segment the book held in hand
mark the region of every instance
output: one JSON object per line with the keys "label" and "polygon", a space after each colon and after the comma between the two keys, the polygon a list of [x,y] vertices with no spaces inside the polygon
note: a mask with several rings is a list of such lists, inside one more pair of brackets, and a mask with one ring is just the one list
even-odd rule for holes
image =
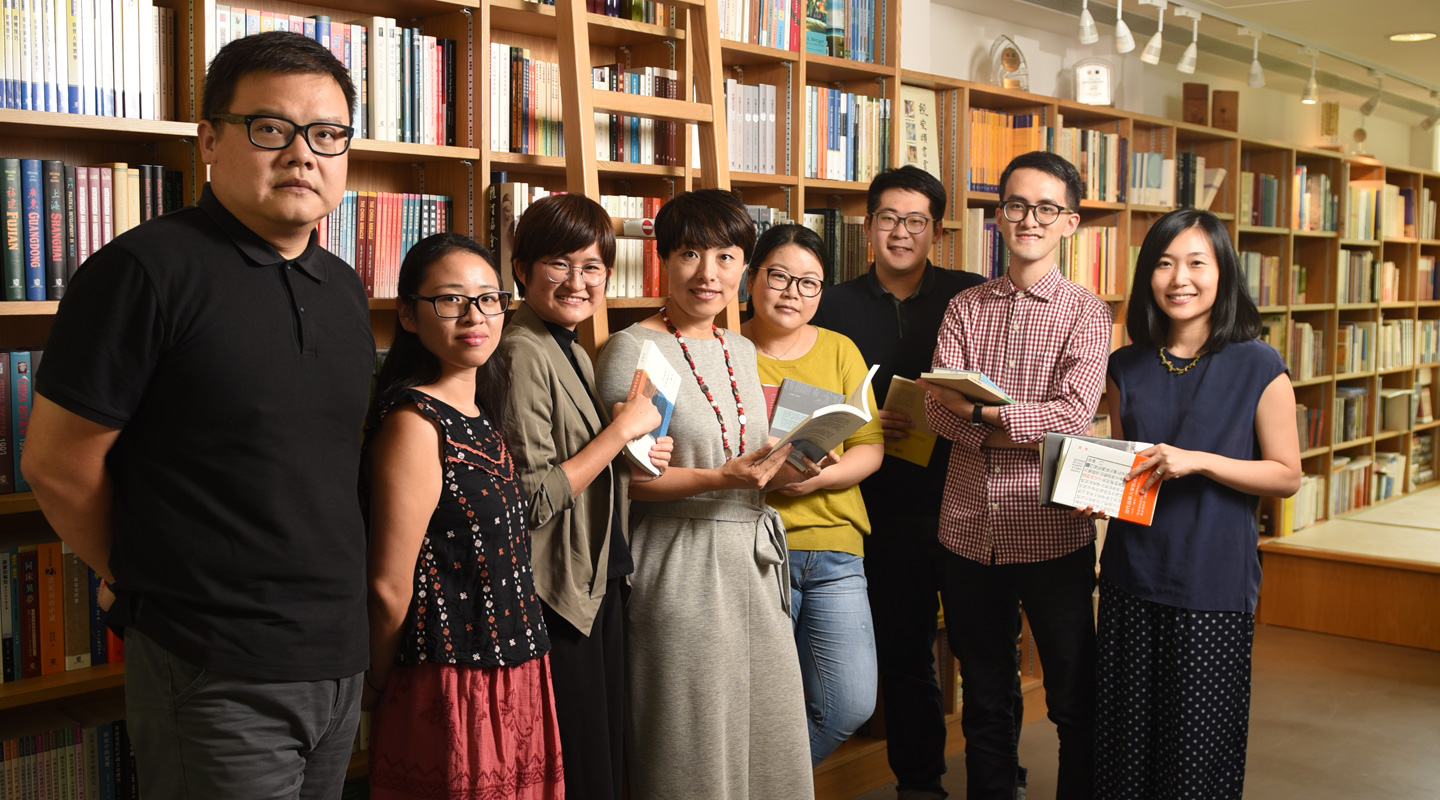
{"label": "book held in hand", "polygon": [[788,377],[783,379],[777,390],[773,405],[769,410],[770,427],[767,435],[782,438],[816,411],[824,407],[840,403],[844,403],[846,399],[842,393],[819,387]]}
{"label": "book held in hand", "polygon": [[935,368],[934,370],[921,374],[921,379],[958,391],[973,402],[989,405],[1008,405],[1015,402],[1008,394],[980,371],[944,368]]}
{"label": "book held in hand", "polygon": [[925,393],[914,381],[897,375],[892,378],[883,408],[888,411],[908,414],[915,426],[904,439],[884,442],[885,454],[909,461],[923,467],[928,466],[936,443],[936,436],[929,427],[924,405]]}
{"label": "book held in hand", "polygon": [[632,385],[627,396],[627,402],[641,396],[649,398],[661,415],[660,425],[651,432],[632,440],[625,445],[624,453],[631,462],[652,476],[657,476],[661,473],[650,461],[649,451],[655,445],[656,439],[666,435],[673,411],[675,398],[680,384],[680,376],[652,341],[646,340],[642,345]]}
{"label": "book held in hand", "polygon": [[[864,380],[844,402],[824,406],[815,410],[793,427],[775,445],[776,450],[789,443],[795,445],[787,461],[798,470],[804,470],[802,456],[817,463],[873,417],[868,404],[868,390],[879,365],[871,365]],[[776,417],[779,416],[784,400],[784,384],[782,384],[781,397],[777,399]]]}
{"label": "book held in hand", "polygon": [[1137,454],[1151,446],[1147,443],[1079,436],[1052,432],[1046,434],[1040,449],[1041,470],[1040,501],[1045,506],[1077,508],[1091,507],[1114,519],[1120,519],[1142,525],[1151,525],[1159,489],[1158,483],[1147,491],[1142,488],[1149,473],[1139,475],[1127,482],[1124,475],[1145,459]]}

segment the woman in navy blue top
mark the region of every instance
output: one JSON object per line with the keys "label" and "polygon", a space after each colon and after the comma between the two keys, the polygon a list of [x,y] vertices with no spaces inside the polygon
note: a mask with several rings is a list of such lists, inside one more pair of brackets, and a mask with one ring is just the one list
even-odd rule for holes
{"label": "woman in navy blue top", "polygon": [[1243,786],[1249,710],[1250,660],[1260,573],[1256,511],[1259,496],[1289,496],[1298,490],[1301,472],[1292,387],[1281,355],[1259,339],[1260,315],[1248,295],[1227,230],[1213,214],[1181,209],[1158,219],[1141,246],[1126,322],[1132,343],[1111,354],[1107,398],[1114,436],[1153,444],[1129,477],[1146,474],[1146,487],[1162,482],[1151,527],[1111,520],[1101,556],[1097,730],[1097,798],[1240,798]]}

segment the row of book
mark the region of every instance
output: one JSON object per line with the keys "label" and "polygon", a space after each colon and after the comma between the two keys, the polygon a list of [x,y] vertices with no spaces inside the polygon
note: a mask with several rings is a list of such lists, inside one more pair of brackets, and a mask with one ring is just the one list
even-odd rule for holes
{"label": "row of book", "polygon": [[726,128],[729,156],[729,166],[732,171],[771,174],[777,174],[777,141],[776,137],[777,87],[769,84],[744,85],[732,78],[725,81]]}
{"label": "row of book", "polygon": [[1440,320],[1430,319],[1421,319],[1417,330],[1416,349],[1417,364],[1428,364],[1440,362]]}
{"label": "row of book", "polygon": [[4,664],[3,680],[11,682],[124,661],[123,643],[106,627],[96,598],[101,580],[66,546],[57,541],[0,550],[0,649]]}
{"label": "row of book", "polygon": [[1369,414],[1369,389],[1361,386],[1336,386],[1332,407],[1332,443],[1338,445],[1356,440],[1370,435]]}
{"label": "row of book", "polygon": [[1305,164],[1295,166],[1292,185],[1293,209],[1290,226],[1297,230],[1333,232],[1337,230],[1339,205],[1339,196],[1334,193],[1329,175],[1324,172],[1311,173]]}
{"label": "row of book", "polygon": [[1294,380],[1304,381],[1328,374],[1329,366],[1325,362],[1324,329],[1301,320],[1292,320],[1289,338],[1289,357],[1287,361]]}
{"label": "row of book", "polygon": [[[614,268],[605,292],[607,298],[660,297],[668,295],[668,277],[659,258],[655,239],[626,238],[617,238]],[[598,201],[613,218],[632,219],[638,218],[653,219],[662,204],[660,197],[641,197],[617,195],[602,195]]]}
{"label": "row of book", "polygon": [[336,21],[327,15],[302,15],[217,4],[209,12],[213,41],[207,42],[211,54],[231,41],[262,32],[285,31],[300,33],[325,45],[347,69],[357,94],[351,118],[357,138],[436,145],[454,145],[457,62],[457,41],[424,35],[422,29],[398,26],[394,17],[370,16],[348,22]]}
{"label": "row of book", "polygon": [[1177,153],[1175,161],[1175,206],[1205,210],[1210,209],[1219,192],[1227,173],[1225,168],[1210,168],[1206,166],[1206,160],[1204,156],[1191,152]]}
{"label": "row of book", "polygon": [[490,147],[492,151],[552,156],[564,156],[559,73],[558,63],[532,58],[528,49],[492,41],[490,48],[490,86],[491,116]]}
{"label": "row of book", "polygon": [[0,37],[0,108],[158,120],[173,119],[177,86],[174,42],[178,36],[176,10],[145,0],[31,0],[4,3],[4,27]]}
{"label": "row of book", "polygon": [[1238,253],[1240,265],[1246,280],[1247,291],[1255,305],[1263,307],[1281,304],[1281,276],[1280,261],[1278,257],[1251,251],[1243,251]]}
{"label": "row of book", "polygon": [[68,166],[58,160],[0,158],[0,201],[5,235],[0,243],[0,271],[4,284],[3,301],[60,300],[75,270],[96,250],[133,226],[180,206],[179,173],[167,173],[160,165],[130,165],[120,162],[91,166]]}
{"label": "row of book", "polygon": [[1365,180],[1358,180],[1349,182],[1347,189],[1347,197],[1346,222],[1343,235],[1347,238],[1358,240],[1377,240],[1381,238],[1381,213],[1382,195],[1387,185],[1383,181]]}
{"label": "row of book", "polygon": [[1416,321],[1409,319],[1381,321],[1379,328],[1379,334],[1377,342],[1377,355],[1378,369],[1385,370],[1416,364]]}
{"label": "row of book", "polygon": [[453,217],[453,202],[450,197],[430,194],[345,191],[341,204],[318,224],[319,243],[352,266],[363,281],[368,297],[395,297],[400,266],[405,255],[416,242],[433,234],[448,231]]}
{"label": "row of book", "polygon": [[1426,431],[1414,435],[1411,440],[1409,486],[1412,490],[1417,487],[1433,482],[1436,478],[1435,461],[1435,431]]}
{"label": "row of book", "polygon": [[1436,270],[1435,256],[1419,255],[1417,266],[1417,299],[1423,301],[1440,299],[1440,274]]}
{"label": "row of book", "polygon": [[827,285],[832,285],[850,280],[866,273],[873,258],[868,237],[863,230],[864,216],[848,215],[836,208],[812,208],[805,211],[801,223],[819,234],[828,249],[828,258],[831,268],[827,277]]}
{"label": "row of book", "polygon": [[1401,277],[1398,265],[1392,261],[1376,261],[1374,250],[1341,248],[1337,273],[1337,303],[1358,303],[1391,302],[1401,299]]}
{"label": "row of book", "polygon": [[995,220],[993,211],[978,207],[966,209],[965,235],[963,261],[964,269],[991,279],[998,277],[1008,269],[1009,251],[1004,243]]}
{"label": "row of book", "polygon": [[1380,429],[1384,431],[1406,431],[1414,427],[1417,418],[1421,392],[1415,388],[1382,388],[1379,392]]}
{"label": "row of book", "polygon": [[1326,498],[1324,492],[1324,481],[1322,476],[1311,474],[1304,474],[1301,478],[1301,484],[1296,494],[1281,501],[1280,521],[1275,532],[1276,536],[1286,536],[1308,527],[1325,518]]}
{"label": "row of book", "polygon": [[21,474],[20,465],[33,399],[33,378],[44,351],[0,351],[0,494],[29,491],[30,487]]}
{"label": "row of book", "polygon": [[1404,454],[1389,452],[1378,452],[1372,456],[1364,455],[1351,456],[1337,455],[1332,459],[1330,481],[1330,509],[1333,516],[1338,516],[1373,504],[1403,493],[1407,474],[1406,468],[1407,458]]}
{"label": "row of book", "polygon": [[[680,166],[678,131],[680,126],[674,122],[627,115],[596,113],[597,158],[602,161]],[[676,99],[679,91],[679,73],[672,69],[646,67],[627,70],[618,65],[592,68],[592,78],[596,88],[627,94]],[[553,135],[561,135],[562,127],[551,126]],[[563,136],[560,149],[563,154]]]}
{"label": "row of book", "polygon": [[[586,0],[587,12],[620,19],[624,19],[667,27],[674,27],[674,5],[652,0]],[[539,5],[554,5],[553,0],[526,0]]]}
{"label": "row of book", "polygon": [[796,52],[803,47],[805,52],[870,63],[877,62],[875,31],[878,27],[876,14],[884,12],[884,5],[877,6],[875,0],[807,0],[803,4],[797,0],[721,0],[718,6],[721,38]]}
{"label": "row of book", "polygon": [[1372,321],[1350,321],[1342,320],[1336,327],[1336,352],[1335,369],[1337,374],[1345,374],[1374,371],[1375,367],[1376,322]]}
{"label": "row of book", "polygon": [[1277,177],[1269,174],[1240,171],[1238,220],[1243,224],[1276,228],[1285,217],[1283,206],[1283,199],[1280,195],[1281,182]]}
{"label": "row of book", "polygon": [[1325,410],[1321,408],[1311,408],[1302,403],[1296,403],[1296,422],[1300,446],[1302,451],[1328,446],[1328,430],[1325,425]]}
{"label": "row of book", "polygon": [[1057,251],[1057,264],[1062,274],[1075,283],[1097,295],[1122,295],[1127,291],[1126,280],[1128,275],[1119,258],[1120,237],[1118,228],[1105,226],[1085,226],[1077,229],[1071,237],[1062,240]]}
{"label": "row of book", "polygon": [[872,97],[820,86],[807,86],[805,114],[805,177],[841,181],[868,182],[875,176],[889,168],[889,132],[891,116],[891,103],[889,99]]}
{"label": "row of book", "polygon": [[58,711],[27,711],[0,729],[0,796],[12,800],[122,800],[139,797],[134,752],[123,716],[123,705],[117,701]]}

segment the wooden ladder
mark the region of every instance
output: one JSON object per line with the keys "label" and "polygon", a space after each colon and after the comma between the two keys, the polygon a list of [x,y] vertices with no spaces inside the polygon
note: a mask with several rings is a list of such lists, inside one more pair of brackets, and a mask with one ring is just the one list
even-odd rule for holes
{"label": "wooden ladder", "polygon": [[[728,147],[721,105],[724,98],[717,0],[665,0],[676,9],[678,27],[683,30],[688,57],[678,70],[680,99],[659,98],[595,89],[591,80],[589,27],[583,0],[555,0],[566,170],[567,191],[600,198],[594,117],[597,112],[643,117],[678,123],[676,137],[681,167],[689,167],[689,132],[686,125],[698,126],[700,180],[706,188],[730,189]],[[582,344],[594,355],[609,336],[607,311],[603,305],[582,332]],[[720,323],[734,331],[739,325],[738,303],[733,300]],[[693,80],[695,98],[686,100]]]}

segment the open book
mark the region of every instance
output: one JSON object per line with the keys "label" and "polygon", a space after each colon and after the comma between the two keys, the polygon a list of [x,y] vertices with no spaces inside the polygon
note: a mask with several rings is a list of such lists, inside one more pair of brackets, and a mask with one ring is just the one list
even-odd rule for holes
{"label": "open book", "polygon": [[923,467],[928,466],[936,443],[936,436],[930,428],[926,416],[924,399],[926,393],[912,380],[897,375],[892,378],[883,408],[888,411],[904,413],[909,415],[914,425],[906,438],[894,441],[886,440],[884,447],[885,453],[911,462]]}
{"label": "open book", "polygon": [[[829,451],[835,448],[872,418],[867,391],[879,365],[875,364],[870,368],[864,380],[844,402],[821,407],[797,424],[774,445],[777,450],[787,444],[793,444],[794,448],[788,460],[794,468],[804,470],[801,455],[817,463],[823,459]],[[780,403],[777,399],[777,412]]]}
{"label": "open book", "polygon": [[674,403],[680,384],[680,376],[652,340],[645,340],[642,345],[632,385],[627,396],[627,402],[639,396],[647,397],[653,402],[661,417],[660,425],[652,431],[627,443],[623,451],[628,459],[638,467],[654,477],[661,473],[650,461],[649,452],[658,438],[666,435],[673,411]]}
{"label": "open book", "polygon": [[1147,443],[1079,436],[1052,432],[1046,434],[1040,448],[1041,476],[1039,501],[1045,506],[1079,508],[1089,506],[1112,517],[1143,525],[1151,524],[1159,489],[1158,483],[1148,491],[1141,491],[1148,474],[1142,474],[1127,482],[1123,478],[1137,464],[1145,460],[1137,453],[1151,446]]}
{"label": "open book", "polygon": [[919,378],[958,391],[973,402],[991,405],[1009,405],[1015,401],[980,371],[945,368],[936,368],[932,371],[924,373]]}

